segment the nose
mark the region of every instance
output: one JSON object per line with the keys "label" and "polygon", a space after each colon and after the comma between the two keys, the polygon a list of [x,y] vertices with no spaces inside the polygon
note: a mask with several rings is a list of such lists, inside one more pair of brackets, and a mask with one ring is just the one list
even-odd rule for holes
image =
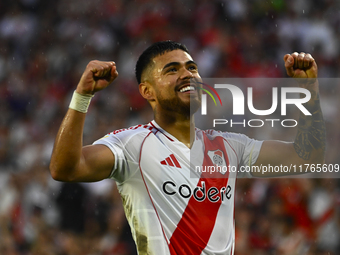
{"label": "nose", "polygon": [[180,79],[187,79],[194,78],[194,77],[193,73],[188,70],[187,68],[183,68],[180,77]]}

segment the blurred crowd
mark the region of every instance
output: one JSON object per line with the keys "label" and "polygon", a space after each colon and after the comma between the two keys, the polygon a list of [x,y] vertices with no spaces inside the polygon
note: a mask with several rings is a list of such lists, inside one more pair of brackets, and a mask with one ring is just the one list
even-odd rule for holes
{"label": "blurred crowd", "polygon": [[[171,39],[186,44],[198,65],[202,77],[240,77],[244,78],[265,77],[286,77],[282,59],[284,54],[296,51],[310,52],[318,62],[320,78],[339,78],[340,74],[340,2],[333,0],[274,0],[270,1],[254,0],[176,0],[168,1],[152,0],[72,0],[0,0],[0,255],[128,255],[137,254],[114,181],[108,180],[90,184],[71,184],[56,182],[50,177],[48,166],[55,136],[69,103],[70,98],[87,63],[93,59],[116,61],[119,76],[112,86],[108,87],[105,93],[97,93],[91,104],[84,129],[84,144],[89,144],[113,130],[141,123],[147,123],[153,118],[151,109],[139,94],[134,76],[134,65],[140,53],[153,42]],[[313,255],[340,254],[340,182],[337,178],[317,179],[242,179],[238,180],[235,202],[236,255],[259,255],[272,254],[287,255],[304,254]],[[335,79],[332,85],[321,87],[321,100],[327,128],[327,144],[326,163],[339,164],[340,124],[338,111],[340,90]],[[281,135],[274,132],[262,132],[247,128],[238,131],[258,139],[279,139]],[[260,102],[271,97],[271,91],[261,87],[255,98]]]}

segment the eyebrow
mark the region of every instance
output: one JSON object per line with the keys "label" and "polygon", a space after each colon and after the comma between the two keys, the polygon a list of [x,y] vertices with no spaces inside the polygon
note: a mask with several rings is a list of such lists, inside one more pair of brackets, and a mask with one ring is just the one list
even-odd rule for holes
{"label": "eyebrow", "polygon": [[[162,71],[163,70],[171,66],[181,65],[180,64],[179,62],[171,62],[167,64],[163,67]],[[197,66],[197,63],[191,60],[189,61],[188,61],[184,64],[187,65],[193,64]]]}

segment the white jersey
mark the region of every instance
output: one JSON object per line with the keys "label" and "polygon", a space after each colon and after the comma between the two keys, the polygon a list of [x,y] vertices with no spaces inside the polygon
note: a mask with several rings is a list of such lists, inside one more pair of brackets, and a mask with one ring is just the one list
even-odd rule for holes
{"label": "white jersey", "polygon": [[207,166],[216,164],[238,168],[242,165],[251,165],[256,161],[262,143],[249,138],[245,135],[232,133],[224,133],[212,130],[204,131],[196,129],[195,140],[191,149],[189,148],[158,126],[156,122],[152,121],[148,124],[115,131],[94,143],[107,145],[115,156],[115,165],[110,177],[116,181],[118,189],[121,195],[127,219],[130,225],[139,255],[197,255],[201,254],[210,255],[233,255],[235,242],[234,223],[234,196],[236,176],[236,172],[219,173],[213,176],[209,176],[205,173],[195,171],[195,166]]}

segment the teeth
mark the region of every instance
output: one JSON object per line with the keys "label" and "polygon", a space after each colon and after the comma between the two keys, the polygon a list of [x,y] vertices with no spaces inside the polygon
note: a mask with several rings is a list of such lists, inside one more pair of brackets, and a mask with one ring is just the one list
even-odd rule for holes
{"label": "teeth", "polygon": [[181,89],[180,88],[180,92],[193,91],[195,90],[195,87],[193,86],[187,86],[185,87]]}

